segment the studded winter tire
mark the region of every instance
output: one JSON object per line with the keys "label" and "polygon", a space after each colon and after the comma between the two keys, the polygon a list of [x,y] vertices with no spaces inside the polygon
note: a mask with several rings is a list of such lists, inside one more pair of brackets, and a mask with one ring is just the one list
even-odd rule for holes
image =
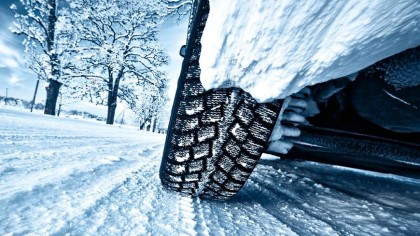
{"label": "studded winter tire", "polygon": [[242,187],[255,167],[263,152],[267,147],[269,137],[277,119],[282,102],[276,101],[266,104],[259,104],[247,93],[239,89],[231,89],[205,90],[200,81],[200,71],[199,62],[201,47],[201,37],[209,11],[208,0],[196,1],[193,10],[193,17],[190,22],[187,46],[174,102],[160,170],[160,178],[164,187],[181,192],[212,199],[228,199],[235,195]]}

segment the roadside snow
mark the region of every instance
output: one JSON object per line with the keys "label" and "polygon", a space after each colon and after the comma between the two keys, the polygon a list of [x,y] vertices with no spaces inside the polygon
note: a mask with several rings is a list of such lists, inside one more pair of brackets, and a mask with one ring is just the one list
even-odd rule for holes
{"label": "roadside snow", "polygon": [[382,59],[409,48],[420,45],[420,0],[403,0],[339,1],[321,0],[317,1],[267,0],[250,1],[232,0],[228,1],[210,0],[210,12],[202,40],[202,54],[200,61],[202,71],[201,80],[206,89],[221,87],[241,87],[259,101],[263,102],[276,98],[283,98],[298,91],[306,86],[352,74]]}
{"label": "roadside snow", "polygon": [[160,184],[158,173],[165,136],[139,131],[126,127],[119,127],[77,120],[53,117],[14,110],[0,109],[0,235],[191,235],[385,235],[418,235],[420,231],[420,180],[386,176],[350,169],[305,162],[272,161],[262,160],[248,182],[234,200],[227,202],[206,201],[164,190]]}

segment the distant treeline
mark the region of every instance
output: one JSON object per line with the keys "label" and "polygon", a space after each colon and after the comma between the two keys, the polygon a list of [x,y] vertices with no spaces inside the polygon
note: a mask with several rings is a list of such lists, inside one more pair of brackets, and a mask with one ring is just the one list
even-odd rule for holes
{"label": "distant treeline", "polygon": [[[10,106],[16,107],[20,107],[26,109],[30,109],[31,107],[31,102],[30,102],[26,100],[17,98],[0,96],[0,105],[3,104]],[[64,114],[69,115],[80,116],[86,118],[95,119],[99,121],[104,121],[107,119],[87,112],[75,110],[71,110],[69,111],[62,111]],[[37,110],[44,110],[45,106],[41,103],[37,103],[35,104],[34,105],[34,109]]]}
{"label": "distant treeline", "polygon": [[96,115],[83,111],[73,110],[69,110],[71,111],[66,111],[64,112],[68,115],[72,115],[81,116],[86,118],[95,119],[99,121],[105,121],[106,119],[102,117]]}
{"label": "distant treeline", "polygon": [[[31,107],[31,102],[22,99],[10,97],[5,98],[7,97],[0,96],[0,104],[3,104],[11,106],[22,107],[26,109],[30,109]],[[34,103],[34,109],[38,110],[42,110],[45,108],[44,104],[40,103],[36,103],[35,105]]]}

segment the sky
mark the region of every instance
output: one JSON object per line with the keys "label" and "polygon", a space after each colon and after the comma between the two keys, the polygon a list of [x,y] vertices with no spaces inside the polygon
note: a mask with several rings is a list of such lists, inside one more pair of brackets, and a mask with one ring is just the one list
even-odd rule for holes
{"label": "sky", "polygon": [[[24,48],[22,45],[22,38],[15,35],[10,32],[10,28],[14,20],[13,13],[10,9],[11,4],[19,5],[19,0],[1,0],[0,3],[0,96],[5,96],[7,87],[9,97],[21,98],[31,101],[34,94],[35,86],[37,78],[35,74],[27,68],[23,59],[24,53]],[[172,99],[175,93],[177,80],[181,69],[182,59],[179,55],[179,49],[185,42],[187,33],[188,21],[188,17],[184,17],[179,22],[173,19],[169,19],[164,22],[160,31],[159,36],[162,44],[169,56],[169,64],[163,68],[166,72],[169,80],[169,97]],[[66,105],[63,109],[75,109],[82,110],[105,116],[106,112],[106,107],[98,106],[84,102],[79,102]],[[47,83],[41,82],[35,102],[44,103],[46,94],[44,89]]]}
{"label": "sky", "polygon": [[0,96],[6,96],[6,88],[8,88],[9,96],[18,97],[29,99],[33,94],[33,88],[36,82],[36,78],[32,72],[26,67],[22,57],[23,53],[23,47],[19,38],[11,33],[9,29],[13,20],[13,13],[8,7],[15,1],[7,0],[2,0],[0,3]]}

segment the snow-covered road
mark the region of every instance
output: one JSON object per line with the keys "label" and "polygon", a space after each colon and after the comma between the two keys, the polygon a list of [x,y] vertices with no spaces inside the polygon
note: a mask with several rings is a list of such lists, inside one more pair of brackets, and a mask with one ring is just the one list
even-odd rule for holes
{"label": "snow-covered road", "polygon": [[262,160],[248,182],[235,199],[228,202],[204,201],[164,190],[160,184],[158,172],[165,136],[135,130],[126,127],[108,126],[98,123],[45,116],[10,110],[0,109],[0,235],[28,234],[39,235],[51,234],[64,235],[259,235],[420,235],[420,180],[380,174],[306,162],[294,162]]}

